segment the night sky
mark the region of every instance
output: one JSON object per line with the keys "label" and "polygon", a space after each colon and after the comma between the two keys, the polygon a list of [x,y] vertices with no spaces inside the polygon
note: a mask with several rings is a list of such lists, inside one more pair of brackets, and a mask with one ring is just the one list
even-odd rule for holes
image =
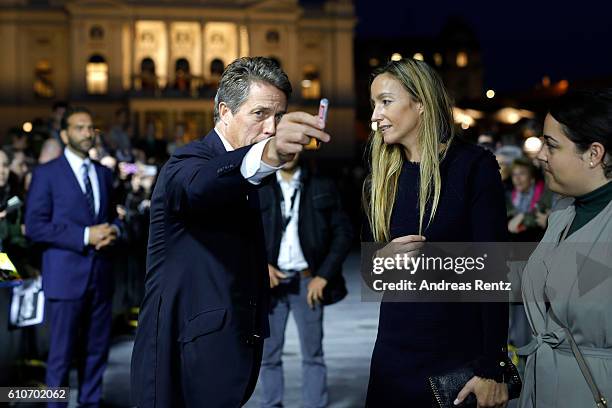
{"label": "night sky", "polygon": [[543,75],[549,75],[553,82],[563,79],[578,80],[612,76],[612,2],[576,1],[553,1],[525,0],[504,2],[492,0],[464,1],[409,0],[403,1],[381,0],[354,0],[359,21],[356,30],[357,37],[401,36],[436,36],[449,17],[459,16],[472,26],[480,42],[485,73],[485,87],[503,91],[517,91],[528,90],[541,81]]}

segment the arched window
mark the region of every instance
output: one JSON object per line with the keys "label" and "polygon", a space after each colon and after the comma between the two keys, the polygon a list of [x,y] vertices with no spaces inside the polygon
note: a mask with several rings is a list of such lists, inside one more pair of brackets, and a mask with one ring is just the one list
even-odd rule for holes
{"label": "arched window", "polygon": [[301,91],[303,99],[316,99],[320,98],[321,93],[320,84],[320,75],[317,67],[311,64],[304,66],[302,79],[301,84]]}
{"label": "arched window", "polygon": [[33,89],[36,96],[40,98],[52,98],[55,96],[55,92],[53,83],[52,78],[52,68],[50,63],[47,59],[42,59],[37,62],[35,66],[34,80]]}
{"label": "arched window", "polygon": [[456,58],[456,64],[458,67],[463,68],[467,66],[468,64],[468,54],[466,53],[467,52],[461,51],[457,53]]}
{"label": "arched window", "polygon": [[175,63],[175,88],[181,91],[186,91],[190,89],[191,82],[190,67],[189,61],[185,58],[178,58]]}
{"label": "arched window", "polygon": [[89,60],[86,67],[87,92],[90,94],[106,94],[108,91],[108,65],[103,57],[99,55],[92,55]]}
{"label": "arched window", "polygon": [[140,66],[140,70],[141,90],[153,90],[157,89],[157,81],[155,61],[151,57],[146,57],[142,59]]}
{"label": "arched window", "polygon": [[225,64],[224,63],[221,59],[217,58],[216,58],[211,61],[210,66],[211,77],[220,77],[223,72],[225,68]]}

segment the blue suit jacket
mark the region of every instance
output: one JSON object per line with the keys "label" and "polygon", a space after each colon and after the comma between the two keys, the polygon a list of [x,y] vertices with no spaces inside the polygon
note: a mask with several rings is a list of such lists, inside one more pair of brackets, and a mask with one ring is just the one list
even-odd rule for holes
{"label": "blue suit jacket", "polygon": [[[98,162],[93,162],[99,182],[100,206],[97,217],[91,216],[85,196],[65,156],[62,154],[59,158],[37,167],[34,171],[27,199],[25,222],[27,236],[33,241],[44,245],[42,264],[43,282],[43,289],[47,298],[56,299],[77,299],[83,296],[94,268],[108,269],[109,263],[103,254],[84,244],[84,233],[85,227],[106,222],[111,222],[114,217],[115,211],[110,198],[112,191],[112,173]],[[96,289],[110,297],[112,290],[112,278],[110,273],[97,273],[97,282],[92,282]]]}
{"label": "blue suit jacket", "polygon": [[240,174],[240,165],[250,146],[227,152],[217,134],[212,130],[205,138],[178,149],[161,171],[152,198],[145,295],[141,309],[132,360],[132,395],[137,406],[157,408],[239,406],[253,373],[257,374],[260,360],[257,350],[268,333],[269,283],[263,235],[256,188]]}

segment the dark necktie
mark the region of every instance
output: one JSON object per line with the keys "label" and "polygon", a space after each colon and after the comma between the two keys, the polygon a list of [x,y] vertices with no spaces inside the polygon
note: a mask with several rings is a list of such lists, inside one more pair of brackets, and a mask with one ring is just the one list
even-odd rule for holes
{"label": "dark necktie", "polygon": [[89,209],[91,215],[95,217],[95,206],[93,190],[89,176],[89,169],[90,163],[84,162],[82,166],[82,175],[85,187],[85,194]]}

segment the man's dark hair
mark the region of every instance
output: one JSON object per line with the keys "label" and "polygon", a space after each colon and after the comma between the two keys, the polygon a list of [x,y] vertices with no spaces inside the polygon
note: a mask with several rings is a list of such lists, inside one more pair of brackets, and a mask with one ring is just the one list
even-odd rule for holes
{"label": "man's dark hair", "polygon": [[66,130],[68,127],[68,121],[71,116],[75,114],[81,113],[85,113],[89,115],[89,116],[93,118],[93,116],[90,111],[86,108],[82,106],[75,106],[73,107],[68,107],[62,117],[61,122],[61,130]]}
{"label": "man's dark hair", "polygon": [[595,142],[601,143],[605,147],[604,166],[604,173],[607,178],[612,178],[612,88],[598,90],[582,90],[570,92],[557,99],[549,110],[550,115],[560,123],[566,135],[576,146],[578,152],[583,153]]}
{"label": "man's dark hair", "polygon": [[237,59],[227,66],[220,79],[219,86],[215,97],[214,118],[216,124],[219,120],[219,105],[222,101],[228,106],[232,113],[236,113],[247,99],[250,91],[250,87],[253,82],[263,82],[274,86],[284,93],[288,101],[292,92],[291,84],[286,73],[280,68],[276,62],[269,58],[263,57],[243,57]]}
{"label": "man's dark hair", "polygon": [[58,101],[52,104],[52,111],[54,111],[58,109],[59,108],[67,109],[68,107],[68,103],[64,101]]}

